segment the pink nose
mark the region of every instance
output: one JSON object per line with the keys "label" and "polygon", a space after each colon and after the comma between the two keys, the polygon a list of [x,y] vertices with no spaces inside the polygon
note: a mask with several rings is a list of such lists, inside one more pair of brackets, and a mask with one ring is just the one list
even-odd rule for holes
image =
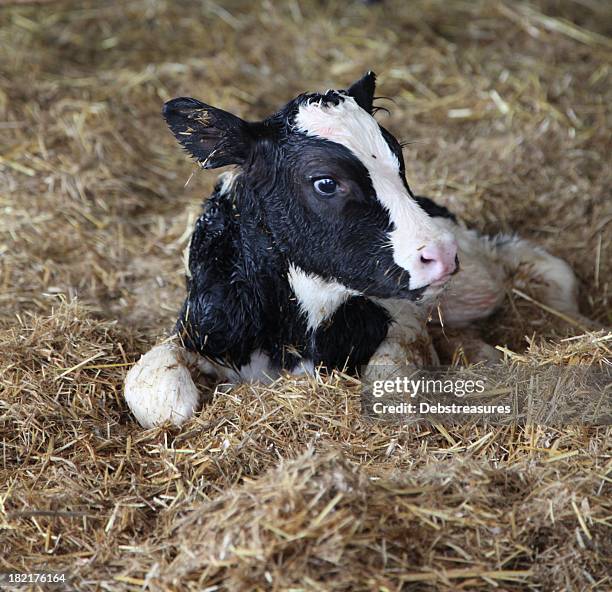
{"label": "pink nose", "polygon": [[429,284],[444,283],[457,268],[457,245],[454,240],[441,243],[435,243],[427,246],[420,251],[420,262],[422,269],[423,276]]}

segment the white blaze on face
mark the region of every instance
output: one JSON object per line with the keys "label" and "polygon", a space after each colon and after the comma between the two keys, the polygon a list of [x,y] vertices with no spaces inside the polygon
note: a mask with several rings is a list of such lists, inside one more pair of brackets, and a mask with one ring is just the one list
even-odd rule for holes
{"label": "white blaze on face", "polygon": [[377,198],[386,209],[394,226],[390,239],[395,263],[410,272],[410,289],[416,289],[431,283],[425,268],[421,263],[421,250],[427,245],[452,241],[452,236],[436,227],[429,215],[411,198],[400,177],[398,160],[385,140],[375,119],[359,106],[352,97],[344,96],[344,100],[337,105],[314,102],[306,103],[299,108],[295,121],[298,130],[306,134],[338,143],[350,150],[368,170]]}

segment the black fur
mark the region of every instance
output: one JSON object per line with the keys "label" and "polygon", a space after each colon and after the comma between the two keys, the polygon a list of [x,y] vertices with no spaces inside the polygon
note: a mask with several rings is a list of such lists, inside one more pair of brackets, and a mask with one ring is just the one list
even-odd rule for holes
{"label": "black fur", "polygon": [[457,221],[456,216],[445,207],[437,204],[429,198],[424,196],[414,196],[414,198],[421,207],[424,210],[432,217],[440,217],[449,219],[456,223]]}
{"label": "black fur", "polygon": [[392,320],[386,309],[363,297],[352,297],[338,309],[329,322],[323,323],[317,330],[314,337],[313,359],[320,363],[328,369],[338,368],[345,369],[351,373],[356,373],[361,365],[366,364],[386,336]]}
{"label": "black fur", "polygon": [[[367,297],[419,299],[424,289],[411,290],[409,274],[394,263],[387,236],[392,227],[387,212],[377,199],[366,167],[344,146],[293,131],[292,122],[301,104],[313,100],[337,104],[345,99],[340,91],[329,91],[322,95],[302,94],[273,116],[261,122],[246,122],[236,116],[192,99],[180,98],[167,103],[162,114],[182,146],[206,169],[232,164],[240,167],[229,188],[218,185],[196,224],[190,245],[188,291],[176,328],[186,347],[236,369],[248,363],[254,350],[264,350],[274,367],[293,370],[302,358],[329,368],[346,367],[352,371],[366,363],[386,336],[391,320],[386,310]],[[289,265],[297,266],[307,273],[338,282],[364,295],[347,300],[328,320],[311,331],[288,280]],[[371,72],[346,91],[367,111],[372,112],[375,77]],[[329,197],[316,192],[312,180],[330,177],[337,181],[338,191]],[[400,143],[381,127],[385,139],[400,162],[400,175],[407,188]],[[426,198],[418,197],[417,201],[432,216],[455,217]]]}
{"label": "black fur", "polygon": [[359,80],[350,86],[347,92],[350,96],[354,97],[358,105],[369,113],[372,113],[376,80],[374,72],[370,71]]}
{"label": "black fur", "polygon": [[205,168],[215,168],[228,165],[240,165],[244,163],[247,157],[248,142],[250,131],[248,124],[234,115],[191,98],[181,97],[165,103],[162,113],[168,125],[184,148]]}
{"label": "black fur", "polygon": [[[186,347],[229,366],[237,368],[248,363],[254,350],[261,349],[269,355],[273,366],[291,370],[304,358],[329,369],[346,367],[351,373],[368,360],[385,337],[391,320],[386,310],[365,297],[353,297],[343,304],[329,320],[313,331],[308,331],[305,318],[287,281],[288,263],[274,247],[271,234],[265,230],[257,216],[249,217],[248,195],[238,199],[242,189],[238,180],[236,190],[222,195],[218,189],[205,203],[203,212],[196,224],[189,249],[189,269],[191,277],[187,279],[187,298],[180,313],[176,329]],[[236,202],[242,202],[239,210]]]}

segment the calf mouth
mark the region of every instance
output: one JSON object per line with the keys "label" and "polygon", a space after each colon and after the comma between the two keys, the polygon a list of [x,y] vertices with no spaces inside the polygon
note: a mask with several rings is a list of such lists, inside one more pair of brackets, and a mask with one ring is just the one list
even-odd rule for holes
{"label": "calf mouth", "polygon": [[403,299],[415,302],[419,302],[425,299],[439,295],[448,284],[452,277],[460,271],[459,257],[455,257],[455,269],[438,280],[424,286],[417,288],[411,288],[410,283],[410,278],[405,279],[408,274],[406,270],[394,264],[389,267],[382,282],[369,284],[367,288],[357,288],[363,295],[383,299]]}
{"label": "calf mouth", "polygon": [[421,299],[427,286],[415,289],[411,288],[409,275],[404,269],[394,264],[392,264],[382,278],[378,278],[378,281],[371,282],[363,292],[364,295],[383,299],[405,299],[413,301],[417,301]]}
{"label": "calf mouth", "polygon": [[426,301],[427,303],[439,297],[449,286],[453,276],[455,276],[460,270],[459,262],[457,258],[455,270],[442,278],[424,287],[424,291],[420,299]]}
{"label": "calf mouth", "polygon": [[418,302],[422,300],[429,286],[425,286],[420,288],[414,289],[403,289],[399,291],[398,297],[416,302]]}

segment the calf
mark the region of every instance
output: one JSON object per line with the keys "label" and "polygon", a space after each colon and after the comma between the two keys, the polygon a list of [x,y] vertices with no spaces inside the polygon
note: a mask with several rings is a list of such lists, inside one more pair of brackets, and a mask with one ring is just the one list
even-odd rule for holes
{"label": "calf", "polygon": [[575,311],[575,279],[565,263],[519,239],[489,239],[463,229],[446,209],[412,193],[406,181],[401,145],[373,116],[375,77],[371,72],[345,90],[331,90],[323,94],[302,94],[264,121],[250,122],[191,98],[180,98],[167,102],[162,113],[178,141],[204,169],[233,165],[236,169],[221,176],[195,227],[189,248],[187,296],[176,325],[175,338],[150,350],[127,374],[124,397],[140,423],[146,427],[169,420],[178,425],[193,415],[200,403],[192,372],[198,371],[231,381],[274,380],[283,370],[293,374],[312,373],[315,367],[358,369],[365,364],[434,364],[438,359],[425,329],[425,312],[438,297],[446,323],[460,325],[488,315],[500,304],[509,272],[524,260],[534,265],[564,309]]}

